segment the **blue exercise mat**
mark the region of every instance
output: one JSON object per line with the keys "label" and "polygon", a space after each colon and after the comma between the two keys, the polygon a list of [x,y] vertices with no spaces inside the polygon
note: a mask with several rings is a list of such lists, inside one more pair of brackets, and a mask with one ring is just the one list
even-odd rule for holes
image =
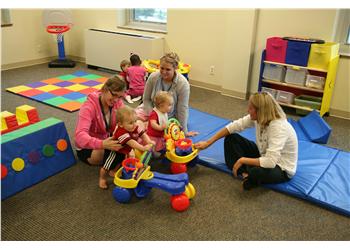
{"label": "blue exercise mat", "polygon": [[[265,187],[307,200],[334,211],[350,216],[350,153],[339,150],[308,141],[308,139],[297,123],[293,123],[289,120],[297,132],[299,145],[298,164],[296,175],[289,182],[278,184],[273,184],[265,185]],[[224,156],[224,139],[222,138],[205,150],[202,150],[199,154],[199,164],[230,174],[232,174],[232,170],[226,166]],[[199,140],[206,140],[223,127],[214,127],[214,129],[204,128],[208,123],[203,123],[203,118],[213,120],[217,120],[217,123],[211,120],[211,124],[218,124],[223,123],[225,126],[229,121],[223,122],[224,119],[197,110],[194,117],[190,116],[191,130],[197,130],[197,123],[201,131],[205,131]],[[249,128],[239,133],[246,138],[255,141],[255,128]]]}

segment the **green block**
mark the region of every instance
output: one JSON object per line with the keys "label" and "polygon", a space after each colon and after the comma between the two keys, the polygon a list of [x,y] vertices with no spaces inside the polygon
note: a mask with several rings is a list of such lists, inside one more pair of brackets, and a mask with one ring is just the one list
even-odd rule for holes
{"label": "green block", "polygon": [[77,76],[73,75],[62,75],[64,76],[60,76],[56,78],[60,79],[64,81],[68,81],[72,79],[77,78]]}
{"label": "green block", "polygon": [[51,105],[58,106],[58,105],[66,103],[71,101],[72,100],[59,96],[57,97],[48,99],[43,101],[44,102]]}
{"label": "green block", "polygon": [[91,80],[93,80],[103,77],[98,75],[93,74],[89,74],[81,77]]}
{"label": "green block", "polygon": [[87,97],[85,96],[86,97],[81,97],[81,98],[74,100],[81,103],[84,103],[86,101]]}
{"label": "green block", "polygon": [[49,118],[44,120],[33,124],[11,132],[1,135],[1,144],[5,143],[9,141],[13,140],[26,135],[29,134],[33,133],[39,130],[49,127],[58,123],[62,122],[61,120],[54,118]]}

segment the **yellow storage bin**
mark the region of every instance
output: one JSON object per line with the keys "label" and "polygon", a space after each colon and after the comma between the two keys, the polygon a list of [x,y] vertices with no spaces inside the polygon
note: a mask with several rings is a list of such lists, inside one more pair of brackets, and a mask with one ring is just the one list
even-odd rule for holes
{"label": "yellow storage bin", "polygon": [[330,60],[331,60],[337,56],[338,56],[339,50],[339,43],[325,42],[327,43],[321,44],[312,44],[309,56],[308,65],[306,65],[310,68],[312,68],[321,69],[327,71]]}

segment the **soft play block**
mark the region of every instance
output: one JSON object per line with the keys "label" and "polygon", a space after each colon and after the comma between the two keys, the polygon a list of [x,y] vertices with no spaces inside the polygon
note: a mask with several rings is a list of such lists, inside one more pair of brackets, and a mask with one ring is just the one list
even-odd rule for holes
{"label": "soft play block", "polygon": [[14,131],[1,136],[1,166],[2,170],[1,181],[1,200],[5,199],[15,194],[20,191],[33,185],[75,164],[76,162],[65,126],[63,122],[54,118],[50,118]]}
{"label": "soft play block", "polygon": [[195,142],[197,142],[201,140],[211,134],[215,131],[223,127],[230,122],[229,120],[222,118],[200,111],[196,109],[191,108],[190,107],[189,112],[188,131],[195,131],[199,132],[199,134],[191,139]]}
{"label": "soft play block", "polygon": [[324,120],[319,114],[318,112],[314,110],[314,111],[310,112],[307,116],[300,118],[298,122],[299,122],[301,127],[307,136],[310,140],[310,141],[320,143],[326,144],[332,130],[331,128]]}
{"label": "soft play block", "polygon": [[292,125],[297,135],[298,140],[310,141],[310,140],[307,136],[304,131],[301,127],[300,123],[299,122],[292,119],[293,118],[288,118],[288,122]]}

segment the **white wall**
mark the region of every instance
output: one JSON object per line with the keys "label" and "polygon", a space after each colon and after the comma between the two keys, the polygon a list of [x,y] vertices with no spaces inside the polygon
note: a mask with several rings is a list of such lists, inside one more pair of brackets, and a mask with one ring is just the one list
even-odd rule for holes
{"label": "white wall", "polygon": [[[197,85],[209,86],[224,93],[244,98],[247,89],[252,93],[257,90],[261,53],[265,46],[266,37],[275,36],[302,36],[320,38],[331,41],[336,11],[335,9],[264,9],[257,11],[250,9],[168,9],[168,32],[165,36],[165,51],[176,51],[183,61],[192,65],[190,80]],[[57,46],[55,42],[42,26],[42,10],[28,9],[24,10],[16,9],[11,11],[14,27],[2,28],[2,65],[34,60],[47,57],[57,56]],[[85,53],[84,30],[90,28],[116,30],[118,14],[116,9],[73,9],[74,28],[65,35],[66,49],[66,54],[84,59]],[[331,109],[341,111],[350,114],[349,95],[349,73],[350,59],[341,58],[331,105]],[[209,72],[211,66],[215,66],[214,75]],[[251,71],[248,70],[251,64]]]}

